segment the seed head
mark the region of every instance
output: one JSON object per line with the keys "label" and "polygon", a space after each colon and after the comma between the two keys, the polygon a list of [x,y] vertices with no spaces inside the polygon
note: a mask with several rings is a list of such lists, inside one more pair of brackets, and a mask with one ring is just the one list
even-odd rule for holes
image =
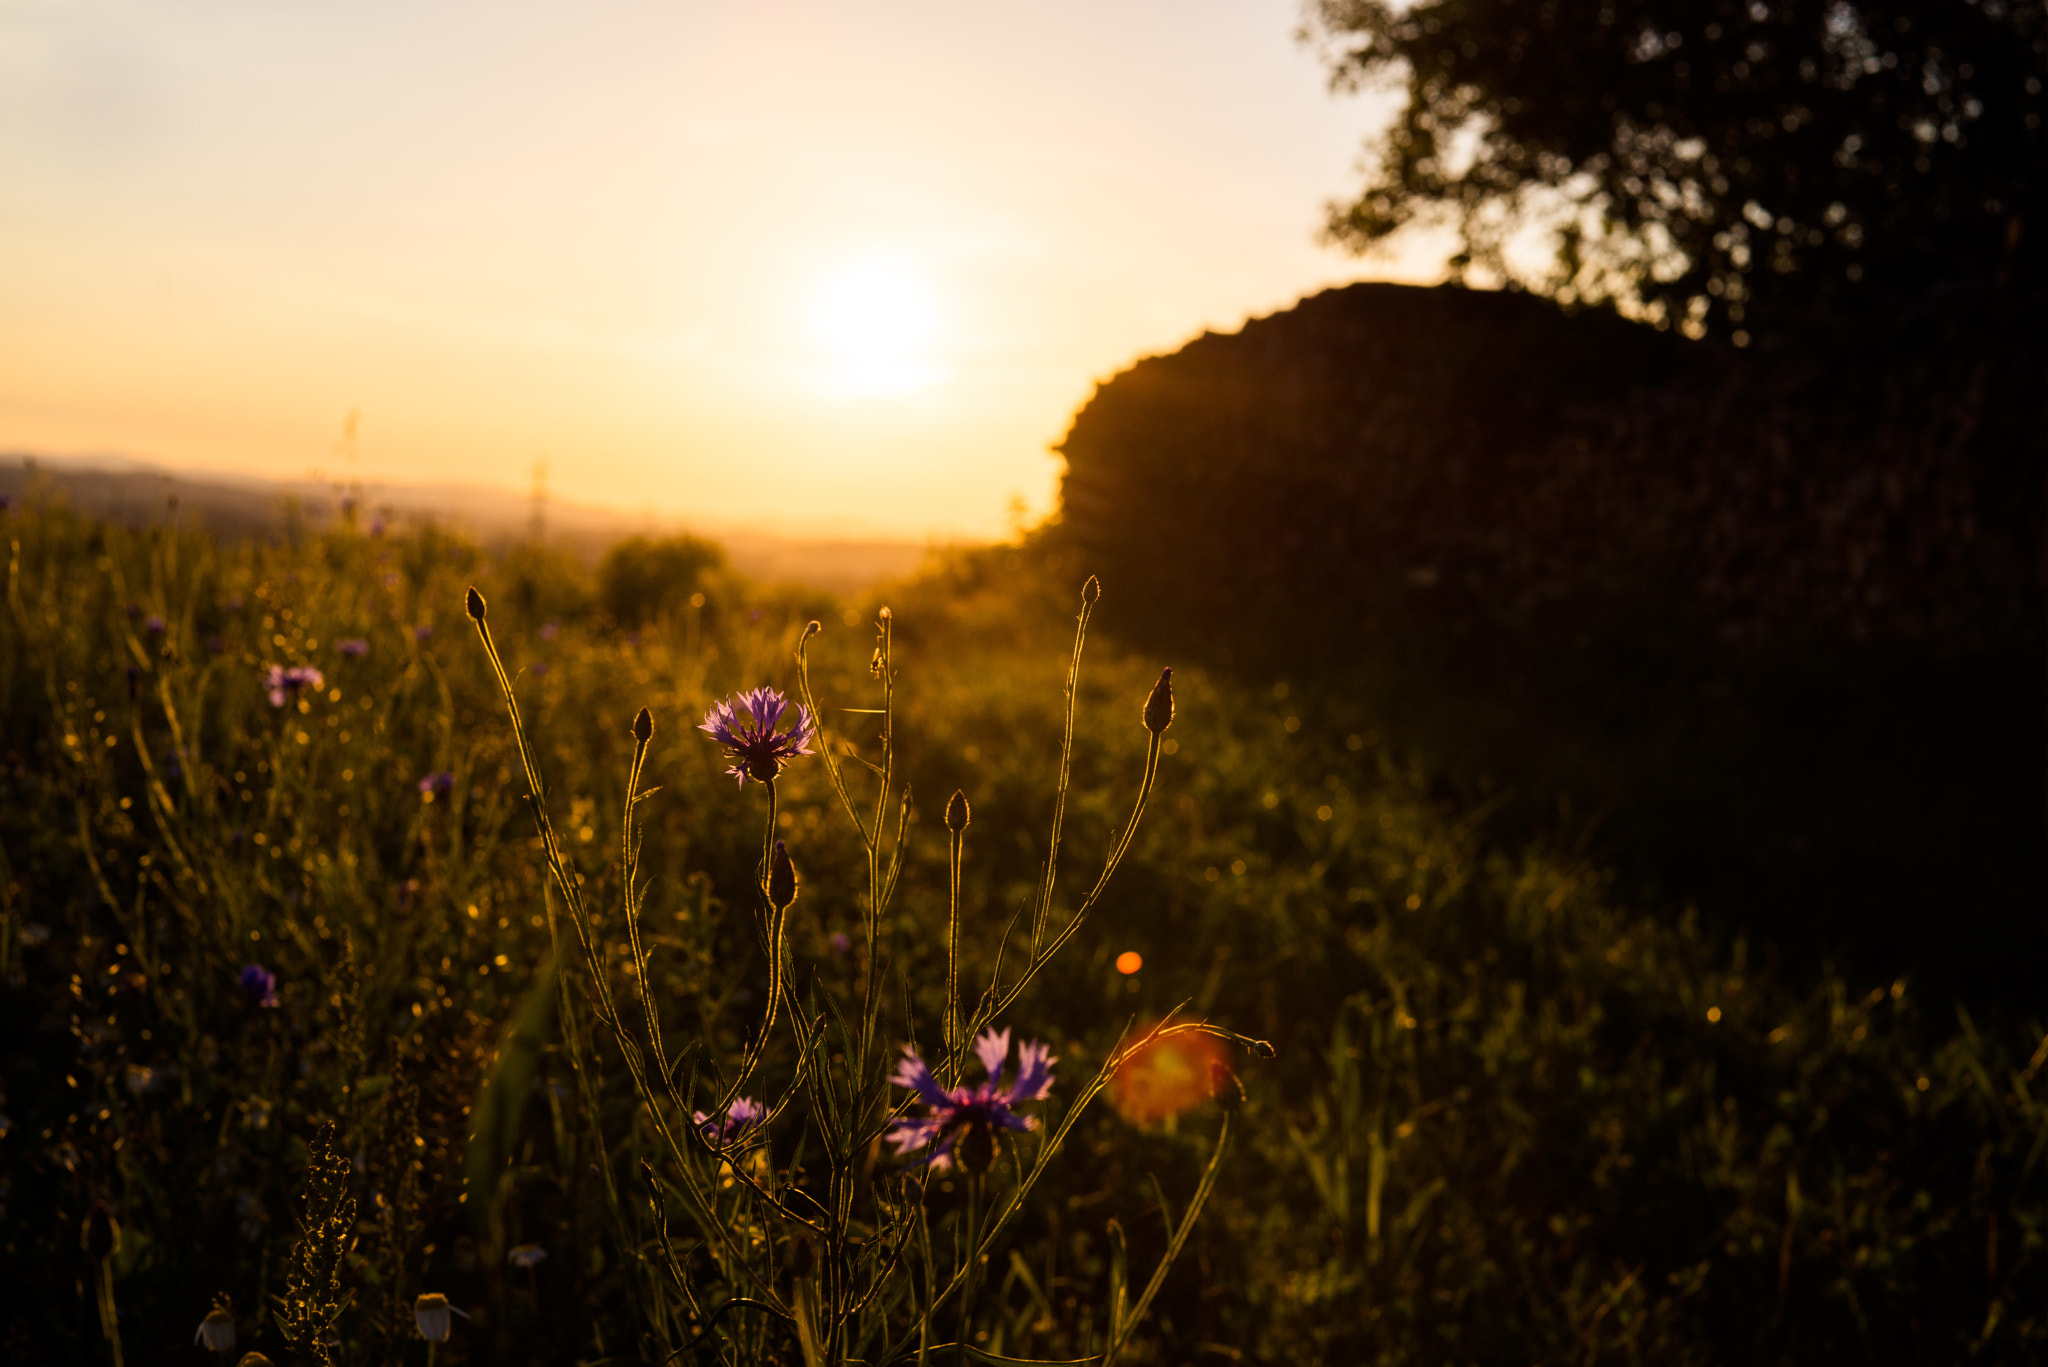
{"label": "seed head", "polygon": [[944,822],[947,829],[956,834],[964,830],[971,820],[971,809],[963,790],[956,790],[948,802],[944,815]]}
{"label": "seed head", "polygon": [[487,608],[484,598],[474,586],[469,586],[465,596],[465,609],[471,620],[480,623],[484,621],[487,613]]}
{"label": "seed head", "polygon": [[643,706],[635,716],[632,726],[632,733],[636,741],[643,745],[648,744],[653,732],[653,726],[650,710]]}
{"label": "seed head", "polygon": [[779,913],[785,910],[796,900],[798,882],[796,872],[784,841],[778,839],[774,844],[771,856],[767,891],[770,902]]}
{"label": "seed head", "polygon": [[1143,724],[1155,737],[1168,729],[1174,717],[1174,706],[1171,683],[1172,667],[1165,667],[1162,672],[1143,709]]}

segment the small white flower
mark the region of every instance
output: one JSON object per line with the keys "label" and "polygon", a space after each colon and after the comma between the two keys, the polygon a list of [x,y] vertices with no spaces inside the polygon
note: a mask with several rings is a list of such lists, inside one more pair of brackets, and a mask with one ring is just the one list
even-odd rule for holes
{"label": "small white flower", "polygon": [[203,1319],[195,1335],[195,1344],[215,1353],[224,1354],[231,1352],[236,1344],[236,1333],[234,1319],[226,1309],[216,1306]]}
{"label": "small white flower", "polygon": [[451,1305],[445,1295],[438,1293],[423,1293],[416,1300],[415,1309],[416,1322],[422,1338],[433,1344],[448,1341],[452,1326],[451,1315],[468,1316]]}
{"label": "small white flower", "polygon": [[527,1243],[515,1246],[508,1251],[508,1261],[513,1267],[523,1270],[532,1269],[547,1258],[547,1251],[537,1244]]}

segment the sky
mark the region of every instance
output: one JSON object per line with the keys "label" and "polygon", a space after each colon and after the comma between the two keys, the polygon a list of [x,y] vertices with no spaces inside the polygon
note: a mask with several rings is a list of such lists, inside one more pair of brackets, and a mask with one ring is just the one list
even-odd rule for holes
{"label": "sky", "polygon": [[1442,257],[1422,244],[1359,262],[1315,240],[1324,202],[1355,188],[1361,143],[1388,115],[1384,96],[1331,94],[1316,53],[1297,42],[1298,0],[836,0],[611,0],[575,5],[517,0],[0,0],[0,451],[126,457],[193,471],[528,489],[541,463],[550,496],[703,526],[942,539],[999,537],[1054,508],[1061,462],[1050,450],[1094,387],[1131,363],[1357,278],[1435,280]]}

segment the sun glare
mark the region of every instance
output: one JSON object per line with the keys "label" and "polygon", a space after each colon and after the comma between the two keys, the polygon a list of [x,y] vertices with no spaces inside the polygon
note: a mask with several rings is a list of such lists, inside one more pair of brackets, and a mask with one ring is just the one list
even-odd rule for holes
{"label": "sun glare", "polygon": [[938,311],[930,284],[912,263],[900,257],[876,256],[845,265],[825,277],[814,302],[812,320],[814,335],[823,352],[828,387],[841,392],[880,395],[910,393],[930,387],[941,375],[930,354],[937,333]]}

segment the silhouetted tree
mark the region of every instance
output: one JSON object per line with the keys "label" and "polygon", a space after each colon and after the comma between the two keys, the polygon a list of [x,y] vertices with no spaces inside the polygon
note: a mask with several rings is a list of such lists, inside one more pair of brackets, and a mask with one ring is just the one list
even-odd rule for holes
{"label": "silhouetted tree", "polygon": [[1415,220],[1446,216],[1462,233],[1461,258],[1505,271],[1501,251],[1509,236],[1534,223],[1554,230],[1558,261],[1549,276],[1524,280],[1565,301],[1619,299],[1663,322],[1736,333],[1759,305],[1844,300],[1955,277],[2037,291],[2048,259],[2048,7],[2036,0],[1537,0],[1308,0],[1310,32],[1323,39],[1339,86],[1403,85],[1407,102],[1367,156],[1367,183],[1356,201],[1331,206],[1333,238],[1361,250]]}
{"label": "silhouetted tree", "polygon": [[713,542],[685,534],[661,539],[633,537],[608,550],[599,567],[599,597],[602,607],[622,626],[638,627],[680,607],[699,586],[704,573],[724,567],[726,557],[722,548]]}

